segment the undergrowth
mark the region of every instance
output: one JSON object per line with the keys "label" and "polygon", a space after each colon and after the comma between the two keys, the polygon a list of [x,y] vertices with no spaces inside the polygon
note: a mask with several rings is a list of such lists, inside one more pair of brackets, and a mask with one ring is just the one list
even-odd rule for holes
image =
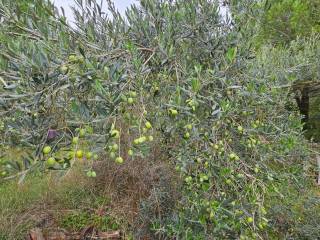
{"label": "undergrowth", "polygon": [[0,231],[3,239],[23,239],[32,228],[38,227],[42,228],[55,227],[59,227],[71,231],[80,231],[84,228],[92,225],[102,231],[106,231],[115,229],[119,230],[121,227],[118,219],[114,218],[109,212],[105,212],[104,208],[108,206],[108,196],[96,194],[92,188],[92,182],[86,176],[84,172],[79,169],[63,179],[58,178],[55,173],[45,174],[41,176],[29,175],[25,181],[20,186],[15,181],[1,184],[1,188],[0,202],[1,206],[0,215]]}
{"label": "undergrowth", "polygon": [[[160,227],[174,218],[173,210],[180,195],[177,185],[177,178],[170,174],[170,167],[162,164],[152,168],[141,161],[119,167],[112,162],[98,162],[96,168],[98,175],[96,182],[86,176],[82,166],[78,166],[68,175],[61,179],[56,173],[37,174],[29,175],[20,186],[16,181],[10,181],[1,184],[0,193],[0,239],[22,239],[31,228],[38,227],[58,227],[71,231],[80,231],[89,226],[93,226],[102,231],[122,230],[128,240],[131,235],[135,239],[166,239],[166,234]],[[307,181],[300,177],[298,173],[299,169],[283,169],[282,174],[277,175],[269,187],[265,202],[268,213],[270,227],[267,232],[266,239],[316,239],[320,234],[318,226],[320,211],[320,191],[312,181]],[[296,172],[296,182],[287,176],[287,172]],[[274,167],[280,169],[279,165],[275,164]]]}
{"label": "undergrowth", "polygon": [[[97,162],[94,168],[98,175],[96,180],[87,177],[82,164],[77,165],[62,179],[59,172],[52,172],[40,174],[31,174],[19,185],[15,180],[1,183],[0,192],[0,239],[23,239],[30,230],[35,227],[46,228],[59,227],[71,232],[80,231],[89,226],[93,226],[101,231],[121,230],[128,239],[133,235],[140,236],[153,235],[149,228],[157,217],[168,214],[172,210],[177,199],[177,180],[169,166],[160,162],[152,166],[148,163],[141,160],[133,161],[120,167],[109,160]],[[143,212],[148,202],[154,206],[155,215],[148,219]],[[154,194],[162,192],[167,195],[165,203],[160,199],[154,199]],[[171,205],[166,204],[171,201]]]}

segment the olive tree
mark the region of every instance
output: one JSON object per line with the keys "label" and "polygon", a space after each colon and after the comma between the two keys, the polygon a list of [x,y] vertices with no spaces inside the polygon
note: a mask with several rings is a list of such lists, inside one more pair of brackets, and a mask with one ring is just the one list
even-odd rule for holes
{"label": "olive tree", "polygon": [[[3,146],[30,146],[32,166],[40,166],[57,170],[67,170],[76,162],[82,159],[91,159],[92,154],[104,155],[105,161],[114,161],[121,165],[125,164],[133,158],[141,158],[145,161],[151,161],[152,148],[157,148],[174,167],[182,180],[181,197],[170,211],[154,217],[150,223],[155,236],[189,239],[241,238],[245,239],[264,238],[270,225],[265,200],[266,193],[273,190],[283,168],[298,162],[306,156],[299,114],[295,111],[289,111],[286,106],[287,100],[282,96],[289,93],[289,89],[276,87],[292,81],[274,67],[264,63],[270,61],[266,50],[252,60],[252,49],[241,35],[236,22],[232,26],[221,17],[218,1],[189,0],[166,1],[152,0],[141,0],[140,5],[127,9],[125,18],[119,14],[111,1],[107,1],[110,16],[103,13],[100,5],[93,1],[77,1],[78,7],[74,9],[76,18],[76,28],[71,28],[66,25],[63,18],[57,15],[50,3],[38,3],[39,13],[30,16],[25,13],[13,20],[3,0],[0,5],[4,23],[1,28],[2,36],[7,42],[2,43],[1,78],[5,86],[0,92],[2,122],[4,126],[1,131]],[[46,24],[42,25],[38,21],[45,8],[48,15],[43,18]],[[12,32],[19,35],[18,44],[9,37]],[[87,176],[96,176],[91,170]],[[280,60],[272,55],[276,63]],[[16,2],[12,6],[20,8]],[[28,3],[27,10],[33,6]]]}

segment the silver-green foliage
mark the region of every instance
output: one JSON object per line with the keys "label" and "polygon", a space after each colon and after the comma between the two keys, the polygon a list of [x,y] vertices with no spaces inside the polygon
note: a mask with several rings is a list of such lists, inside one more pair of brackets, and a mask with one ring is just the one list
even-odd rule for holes
{"label": "silver-green foliage", "polygon": [[[91,125],[95,131],[91,141],[96,143],[96,151],[100,151],[110,140],[109,131],[113,122],[125,120],[128,107],[125,103],[129,91],[135,91],[137,95],[134,114],[140,117],[127,132],[141,134],[141,121],[151,121],[159,143],[158,147],[175,166],[183,180],[182,197],[171,214],[165,214],[165,218],[154,222],[153,229],[156,233],[180,239],[231,239],[240,237],[244,239],[263,238],[267,233],[268,219],[264,201],[267,191],[273,188],[273,181],[277,181],[280,168],[294,164],[301,170],[299,163],[305,156],[300,118],[296,111],[290,112],[286,107],[289,90],[280,86],[293,83],[289,73],[279,72],[271,60],[278,61],[282,57],[264,50],[257,56],[239,36],[237,29],[225,23],[219,14],[217,1],[196,0],[176,1],[140,0],[140,7],[133,6],[126,11],[126,18],[117,13],[112,3],[107,1],[112,18],[104,16],[99,5],[91,1],[77,1],[78,7],[75,11],[78,28],[72,29],[65,25],[63,18],[57,16],[51,6],[37,2],[34,6],[41,8],[33,15],[26,10],[16,19],[11,17],[10,7],[2,0],[0,6],[4,23],[1,27],[1,76],[6,86],[0,90],[1,116],[5,126],[1,133],[3,145],[27,145],[39,150],[46,140],[48,129],[59,130],[59,140],[54,140],[55,149],[68,146],[73,128],[86,125]],[[37,16],[41,17],[44,9],[48,10],[41,25]],[[16,35],[16,40],[12,39],[12,32]],[[37,151],[34,158],[42,155]],[[141,117],[146,109],[146,116]]]}

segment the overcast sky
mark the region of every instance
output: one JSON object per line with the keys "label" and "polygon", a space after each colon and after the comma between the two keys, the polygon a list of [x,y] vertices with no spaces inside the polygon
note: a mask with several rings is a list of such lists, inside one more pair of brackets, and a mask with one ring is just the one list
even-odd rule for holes
{"label": "overcast sky", "polygon": [[[74,5],[74,0],[53,0],[53,1],[58,8],[63,7],[67,18],[68,18],[69,21],[72,21],[73,17],[72,18],[73,14],[71,8],[70,10],[70,5]],[[137,3],[137,0],[114,0],[115,5],[121,13],[124,13],[126,8],[132,4],[135,3]],[[98,2],[100,2],[99,0]]]}
{"label": "overcast sky", "polygon": [[[73,18],[73,14],[71,8],[70,10],[70,5],[72,5],[74,4],[74,0],[53,0],[53,1],[58,8],[63,7],[67,18],[71,24],[72,25]],[[124,14],[125,11],[127,7],[134,3],[138,4],[138,0],[114,0],[115,5],[118,9],[120,13]],[[222,7],[222,5],[220,11],[223,16],[225,16],[228,11],[227,11],[226,7]]]}

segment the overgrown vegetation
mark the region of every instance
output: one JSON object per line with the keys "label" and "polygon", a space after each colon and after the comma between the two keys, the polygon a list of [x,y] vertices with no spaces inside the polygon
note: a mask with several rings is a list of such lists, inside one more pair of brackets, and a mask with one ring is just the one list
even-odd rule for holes
{"label": "overgrown vegetation", "polygon": [[[0,218],[4,219],[3,238],[20,239],[26,231],[40,223],[19,221],[22,212],[34,211],[47,213],[45,219],[53,219],[51,225],[59,226],[71,231],[79,231],[90,224],[103,231],[121,229],[128,239],[312,239],[318,238],[317,224],[320,220],[319,191],[312,183],[316,171],[313,154],[304,135],[306,129],[316,138],[315,132],[310,132],[309,109],[309,92],[316,92],[319,79],[319,31],[317,17],[311,9],[319,3],[315,0],[309,4],[299,1],[237,1],[229,4],[233,19],[225,19],[219,12],[219,4],[215,1],[171,1],[141,0],[140,5],[127,9],[125,17],[118,13],[111,1],[107,1],[110,16],[106,16],[95,1],[76,1],[76,27],[71,28],[50,2],[40,0],[32,1],[18,1],[0,0],[0,60],[1,170],[4,183],[0,184],[2,210]],[[287,12],[293,13],[289,16],[290,34],[287,39],[273,30],[275,15],[280,17]],[[18,229],[7,228],[12,221],[17,222]],[[310,14],[306,15],[303,22],[296,20],[308,10]],[[14,191],[12,186],[21,186],[25,191]]]}

